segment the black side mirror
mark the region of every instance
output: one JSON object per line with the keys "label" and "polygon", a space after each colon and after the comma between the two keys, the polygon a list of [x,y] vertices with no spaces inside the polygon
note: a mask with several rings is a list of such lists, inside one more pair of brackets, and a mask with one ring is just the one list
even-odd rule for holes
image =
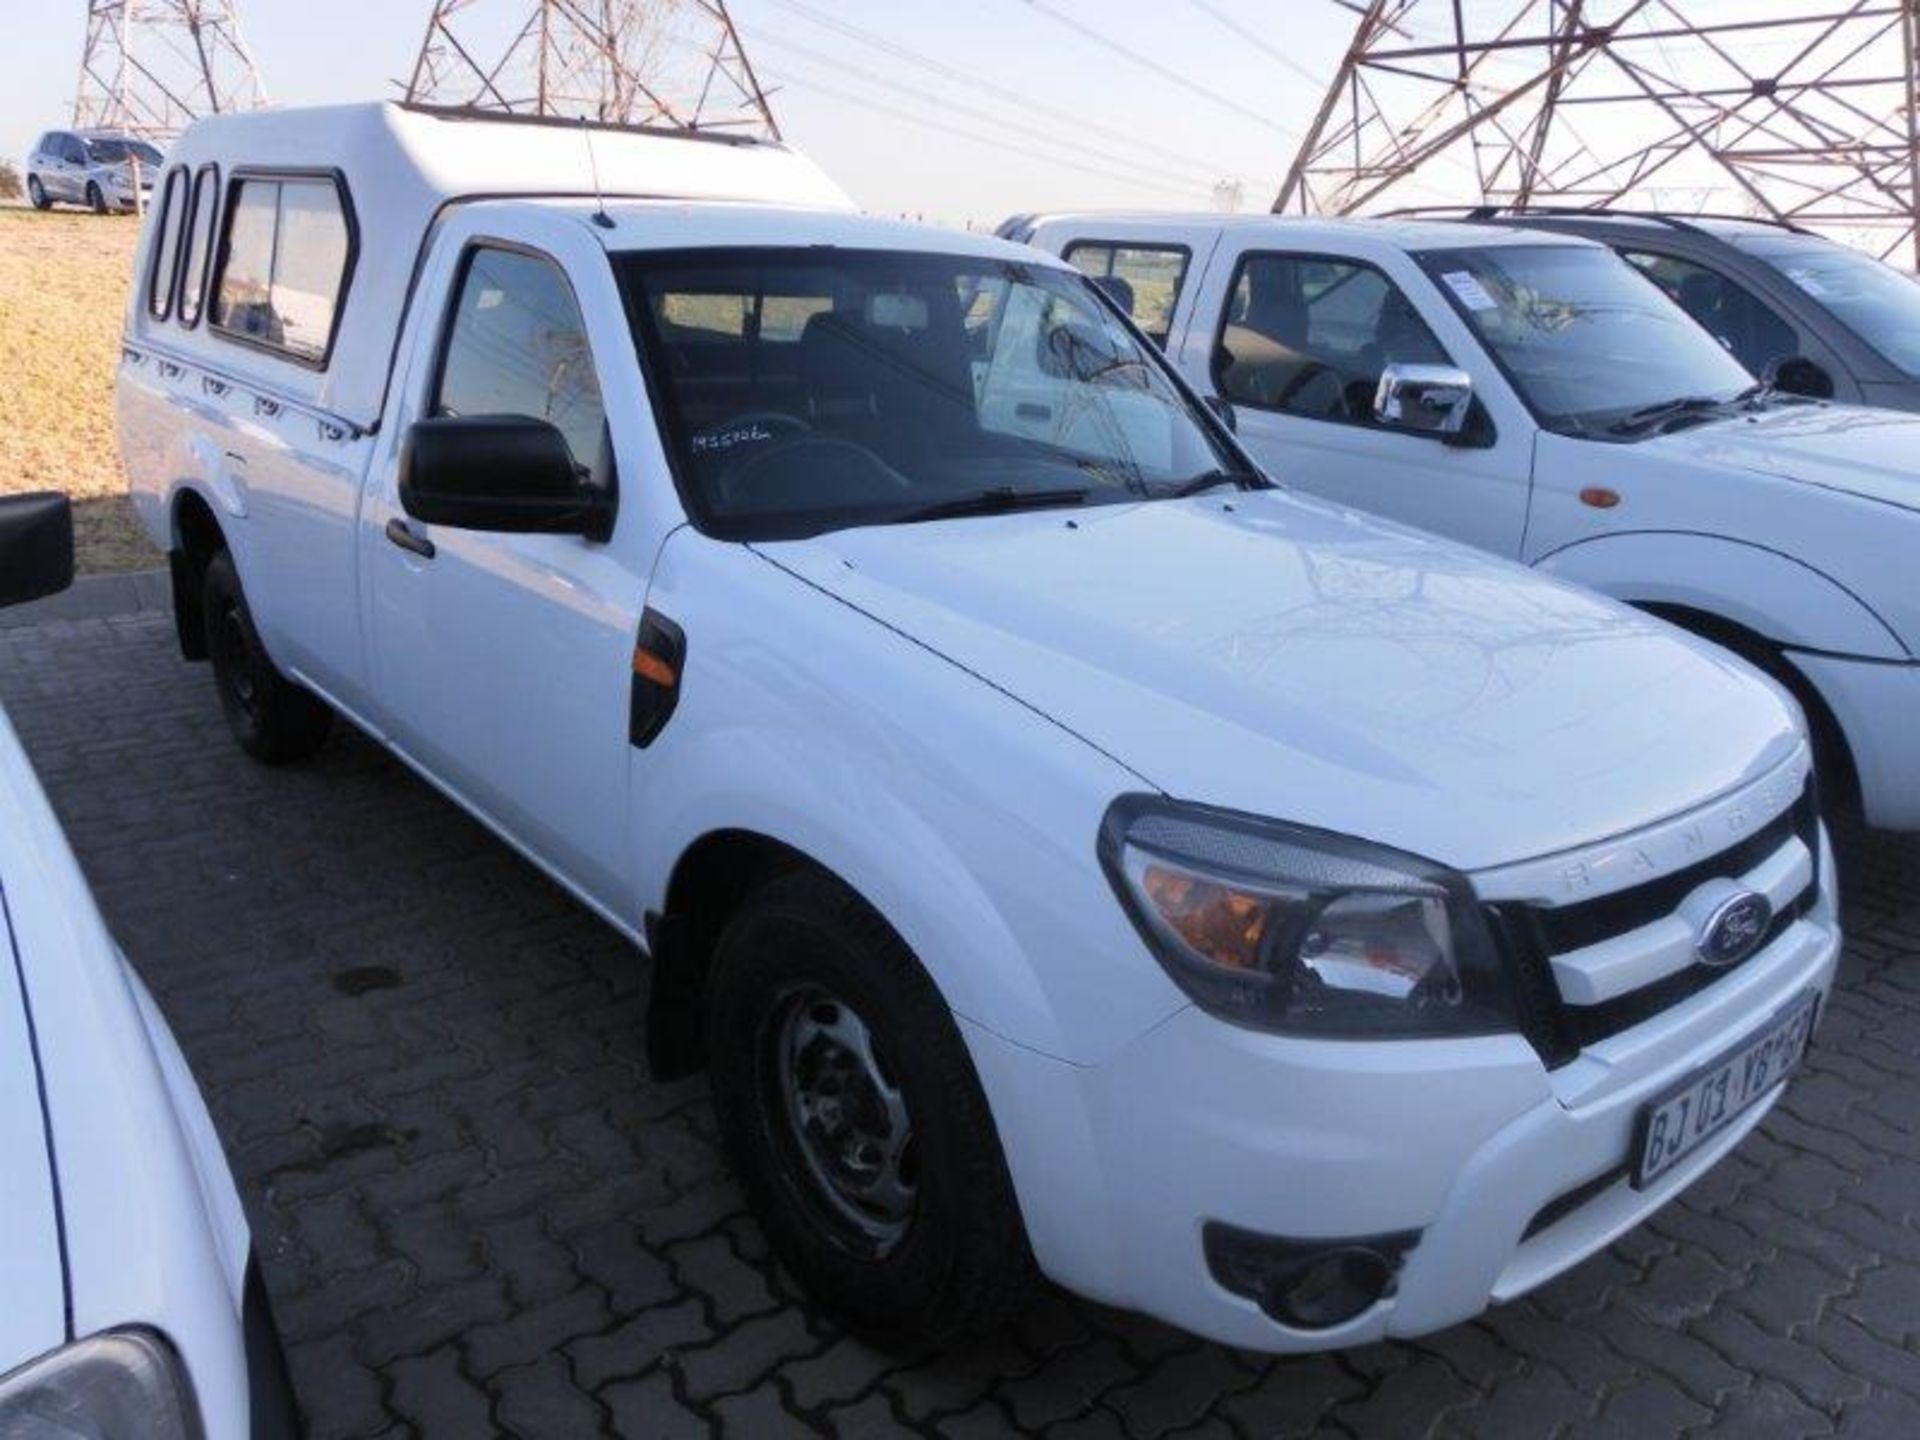
{"label": "black side mirror", "polygon": [[576,534],[602,542],[611,536],[616,505],[612,489],[587,483],[562,433],[551,422],[522,416],[440,416],[415,422],[404,439],[399,465],[399,499],[407,514],[423,522],[463,529],[505,533]]}
{"label": "black side mirror", "polygon": [[74,533],[70,501],[64,493],[44,492],[0,498],[0,607],[56,595],[72,583],[74,572]]}
{"label": "black side mirror", "polygon": [[1768,363],[1763,379],[1769,388],[1785,393],[1816,399],[1832,399],[1835,394],[1835,383],[1828,371],[1818,363],[1804,356],[1795,355],[1776,358]]}

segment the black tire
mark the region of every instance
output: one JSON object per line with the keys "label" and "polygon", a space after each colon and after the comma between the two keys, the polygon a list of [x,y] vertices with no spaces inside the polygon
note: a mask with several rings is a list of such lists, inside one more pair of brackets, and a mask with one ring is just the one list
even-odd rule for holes
{"label": "black tire", "polygon": [[108,214],[108,209],[104,194],[98,183],[89,181],[86,191],[86,202],[95,214],[102,215]]}
{"label": "black tire", "polygon": [[[729,1156],[775,1254],[831,1318],[882,1349],[934,1347],[995,1328],[1016,1313],[1031,1293],[1035,1269],[992,1116],[949,1008],[911,953],[879,916],[844,885],[818,871],[800,870],[770,880],[728,923],[718,943],[708,989],[707,1022],[713,1095]],[[912,1196],[897,1232],[877,1234],[873,1216],[851,1219],[845,1191],[824,1177],[818,1157],[826,1141],[810,1146],[796,1117],[795,1077],[829,1041],[809,1041],[796,1061],[784,1043],[796,1013],[804,1025],[852,1020],[869,1035],[879,1074],[889,1079],[910,1125],[899,1174],[912,1176]],[[845,1115],[863,1114],[858,1079],[819,1103],[845,1104]],[[813,1067],[822,1090],[837,1073],[830,1058]]]}
{"label": "black tire", "polygon": [[201,591],[208,651],[222,708],[237,742],[251,756],[271,765],[306,760],[322,746],[331,728],[334,713],[324,702],[278,672],[258,636],[230,553],[223,548],[208,563]]}
{"label": "black tire", "polygon": [[37,175],[30,175],[27,182],[28,196],[30,203],[35,210],[42,211],[48,210],[52,203]]}

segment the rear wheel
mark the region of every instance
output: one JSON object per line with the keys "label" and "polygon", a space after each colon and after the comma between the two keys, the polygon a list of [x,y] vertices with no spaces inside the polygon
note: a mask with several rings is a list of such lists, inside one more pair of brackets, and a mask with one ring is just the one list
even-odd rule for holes
{"label": "rear wheel", "polygon": [[208,652],[223,710],[237,742],[249,754],[268,764],[288,763],[308,758],[322,746],[332,726],[332,710],[307,690],[278,673],[257,634],[230,552],[222,549],[208,562],[201,591]]}
{"label": "rear wheel", "polygon": [[86,202],[95,214],[102,215],[106,214],[108,209],[104,194],[97,182],[89,182],[86,191]]}
{"label": "rear wheel", "polygon": [[845,886],[818,871],[797,871],[771,881],[730,921],[715,952],[707,1015],[715,1105],[733,1163],[777,1256],[836,1321],[884,1348],[937,1344],[994,1327],[1014,1313],[1029,1293],[1034,1267],[993,1121],[952,1014],[916,960],[886,924]]}
{"label": "rear wheel", "polygon": [[51,202],[37,174],[28,177],[27,187],[29,200],[35,210],[45,211],[50,208]]}

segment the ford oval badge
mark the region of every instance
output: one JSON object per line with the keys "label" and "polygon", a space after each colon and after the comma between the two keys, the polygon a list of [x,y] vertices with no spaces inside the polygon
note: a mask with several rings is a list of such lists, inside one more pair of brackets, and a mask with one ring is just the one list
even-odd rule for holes
{"label": "ford oval badge", "polygon": [[1731,897],[1715,908],[1700,929],[1696,941],[1696,952],[1701,963],[1714,968],[1727,968],[1745,960],[1757,950],[1770,929],[1774,916],[1772,904],[1765,896],[1751,892],[1743,892]]}

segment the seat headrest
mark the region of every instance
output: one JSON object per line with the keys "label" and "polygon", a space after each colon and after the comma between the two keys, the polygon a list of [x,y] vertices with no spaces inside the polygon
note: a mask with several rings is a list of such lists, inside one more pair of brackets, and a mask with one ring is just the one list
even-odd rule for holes
{"label": "seat headrest", "polygon": [[872,341],[861,322],[840,312],[824,311],[808,318],[800,339],[800,362],[810,411],[815,419],[847,418],[875,413]]}

